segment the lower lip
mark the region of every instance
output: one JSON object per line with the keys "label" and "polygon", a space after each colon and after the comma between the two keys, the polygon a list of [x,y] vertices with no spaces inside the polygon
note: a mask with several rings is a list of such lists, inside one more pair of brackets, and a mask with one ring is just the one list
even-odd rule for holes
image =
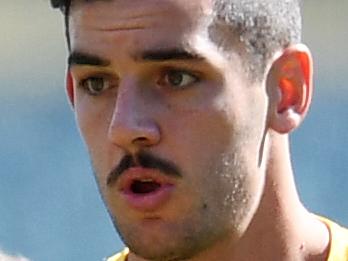
{"label": "lower lip", "polygon": [[168,202],[174,189],[174,185],[170,184],[166,184],[168,185],[162,185],[161,187],[154,191],[149,193],[139,194],[134,193],[131,191],[125,191],[123,192],[123,196],[128,204],[133,208],[138,210],[141,211],[153,211],[158,209],[163,206],[166,202]]}

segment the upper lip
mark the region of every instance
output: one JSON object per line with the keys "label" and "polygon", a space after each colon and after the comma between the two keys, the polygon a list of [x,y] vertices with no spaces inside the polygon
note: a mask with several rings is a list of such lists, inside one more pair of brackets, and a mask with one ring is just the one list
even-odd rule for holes
{"label": "upper lip", "polygon": [[119,190],[119,191],[126,192],[130,192],[131,188],[132,185],[134,181],[150,181],[150,180],[161,185],[171,185],[175,184],[173,178],[167,176],[157,169],[138,167],[131,167],[126,170],[122,174],[117,182],[117,186]]}

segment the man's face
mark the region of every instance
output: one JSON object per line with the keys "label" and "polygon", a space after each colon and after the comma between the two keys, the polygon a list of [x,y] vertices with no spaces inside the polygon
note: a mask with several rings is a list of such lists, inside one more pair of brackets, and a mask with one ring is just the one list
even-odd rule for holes
{"label": "man's face", "polygon": [[258,204],[263,186],[264,174],[262,161],[264,154],[264,141],[266,130],[267,101],[264,88],[247,80],[238,51],[229,53],[229,60],[209,39],[204,18],[212,11],[208,1],[202,0],[189,1],[183,0],[127,0],[121,1],[98,1],[87,3],[77,3],[72,7],[70,17],[71,52],[70,67],[74,84],[74,104],[78,125],[89,150],[99,187],[114,223],[124,241],[131,251],[143,257],[160,260],[191,257],[218,243],[235,241],[243,234]]}

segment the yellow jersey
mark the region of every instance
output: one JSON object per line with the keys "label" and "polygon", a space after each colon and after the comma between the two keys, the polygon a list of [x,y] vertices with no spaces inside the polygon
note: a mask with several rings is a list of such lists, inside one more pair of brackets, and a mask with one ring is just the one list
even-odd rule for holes
{"label": "yellow jersey", "polygon": [[[348,261],[348,230],[329,220],[323,217],[319,217],[320,220],[326,224],[329,229],[330,235],[330,244],[329,255],[327,261]],[[107,259],[107,261],[127,261],[127,257],[129,252],[129,248],[125,248],[123,251]]]}
{"label": "yellow jersey", "polygon": [[329,229],[330,235],[330,244],[329,253],[327,261],[348,261],[348,229],[344,228],[333,222],[332,221],[322,217],[318,217],[322,222],[326,224]]}
{"label": "yellow jersey", "polygon": [[127,260],[128,252],[129,254],[129,250],[130,249],[126,248],[121,252],[120,252],[117,254],[107,259],[106,261],[125,261]]}

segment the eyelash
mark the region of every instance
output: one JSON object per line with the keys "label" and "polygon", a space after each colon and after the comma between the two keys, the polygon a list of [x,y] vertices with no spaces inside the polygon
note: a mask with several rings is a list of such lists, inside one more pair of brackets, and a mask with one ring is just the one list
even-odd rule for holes
{"label": "eyelash", "polygon": [[[159,72],[159,77],[156,81],[157,86],[161,88],[167,88],[175,90],[175,89],[179,90],[183,90],[189,88],[193,85],[198,83],[201,81],[201,77],[200,73],[190,71],[186,69],[172,68],[165,68]],[[77,86],[85,91],[92,96],[97,96],[106,91],[110,89],[118,86],[118,82],[116,83],[112,76],[104,74],[95,74],[91,73],[84,76],[80,78],[77,82]],[[103,85],[108,84],[107,88],[106,86],[101,86],[104,87],[99,93],[91,91],[87,85],[89,81],[94,79],[96,80],[100,79],[103,80]],[[190,82],[181,86],[170,83],[168,83],[170,74],[174,74],[173,76],[183,76],[181,80],[184,81],[187,77],[191,77]],[[173,78],[170,80],[174,80]]]}
{"label": "eyelash", "polygon": [[[117,86],[117,84],[112,78],[112,76],[103,74],[91,74],[83,77],[77,81],[77,86],[85,91],[90,95],[93,96],[97,96],[101,93],[105,91],[113,88]],[[98,94],[99,93],[93,93],[86,85],[89,83],[87,82],[94,79],[96,80],[98,79],[102,80],[104,85],[107,84],[109,85]]]}
{"label": "eyelash", "polygon": [[[166,68],[161,72],[159,80],[156,83],[162,87],[162,86],[170,84],[172,86],[165,86],[165,87],[173,89],[179,89],[183,90],[184,89],[189,88],[193,85],[199,83],[201,80],[201,76],[199,73],[195,72],[191,72],[190,70],[174,68]],[[167,83],[166,82],[166,81],[171,79],[167,78],[171,75],[169,74],[177,74],[176,76],[180,75],[185,77],[186,76],[191,77],[192,80],[193,81],[187,84],[184,84],[184,86],[175,86],[175,84]],[[185,79],[180,79],[183,80]]]}

